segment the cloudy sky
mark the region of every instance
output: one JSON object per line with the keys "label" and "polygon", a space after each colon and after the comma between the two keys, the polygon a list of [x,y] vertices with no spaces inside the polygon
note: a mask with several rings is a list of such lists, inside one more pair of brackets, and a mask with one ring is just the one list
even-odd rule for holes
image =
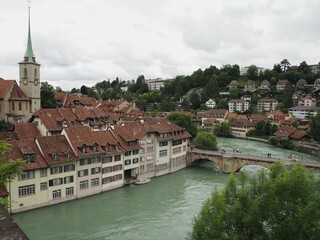
{"label": "cloudy sky", "polygon": [[[314,0],[254,0],[110,0],[32,0],[31,5],[31,27],[33,48],[38,62],[42,65],[41,72],[41,81],[47,81],[55,87],[59,86],[64,90],[69,90],[74,87],[79,88],[83,85],[90,86],[105,79],[113,80],[117,77],[123,80],[135,79],[142,74],[148,79],[160,77],[165,79],[181,75],[189,75],[199,68],[204,69],[214,64],[219,68],[225,64],[237,64],[243,66],[254,64],[260,67],[270,68],[286,57],[293,66],[305,60],[309,64],[320,63],[320,0]],[[26,49],[28,18],[28,2],[24,0],[1,0],[0,23],[0,78],[18,80],[18,62],[22,60]]]}

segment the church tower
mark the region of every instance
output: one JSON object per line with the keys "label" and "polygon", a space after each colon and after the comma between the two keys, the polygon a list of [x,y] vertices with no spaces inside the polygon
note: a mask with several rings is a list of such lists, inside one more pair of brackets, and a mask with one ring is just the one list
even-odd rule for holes
{"label": "church tower", "polygon": [[30,5],[28,11],[28,34],[27,49],[23,61],[19,63],[19,84],[21,89],[31,101],[30,109],[30,113],[34,112],[41,108],[40,85],[40,64],[36,62],[36,59],[33,52],[31,39],[30,18]]}

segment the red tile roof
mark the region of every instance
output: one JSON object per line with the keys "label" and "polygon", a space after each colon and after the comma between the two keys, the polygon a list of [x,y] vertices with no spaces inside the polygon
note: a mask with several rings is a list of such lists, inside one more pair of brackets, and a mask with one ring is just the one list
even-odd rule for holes
{"label": "red tile roof", "polygon": [[35,123],[17,123],[19,124],[15,124],[15,132],[19,139],[21,140],[25,139],[26,140],[33,140],[37,137],[41,136],[41,135]]}
{"label": "red tile roof", "polygon": [[[54,136],[49,136],[37,137],[37,139],[36,140],[46,160],[49,165],[56,164],[58,164],[62,162],[68,162],[77,160],[77,159],[72,149],[72,148],[64,135],[58,135]],[[58,160],[54,160],[54,155],[59,155]]]}

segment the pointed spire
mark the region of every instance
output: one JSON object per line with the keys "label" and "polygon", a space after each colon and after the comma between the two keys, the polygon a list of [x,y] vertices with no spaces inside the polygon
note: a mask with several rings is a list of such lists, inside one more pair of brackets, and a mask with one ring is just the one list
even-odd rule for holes
{"label": "pointed spire", "polygon": [[32,62],[36,62],[35,59],[35,57],[33,53],[31,38],[30,20],[30,3],[28,9],[29,10],[28,13],[28,36],[27,49],[25,55],[25,61]]}

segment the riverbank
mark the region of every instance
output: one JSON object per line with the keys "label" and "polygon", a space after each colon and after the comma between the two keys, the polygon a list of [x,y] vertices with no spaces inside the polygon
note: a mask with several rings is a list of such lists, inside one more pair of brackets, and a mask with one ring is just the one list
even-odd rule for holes
{"label": "riverbank", "polygon": [[[320,147],[316,144],[308,144],[299,142],[294,144],[296,148],[291,150],[294,151],[311,155],[316,156],[320,156]],[[269,143],[269,142],[267,139],[251,137],[244,137],[234,136],[234,138],[242,139],[245,140],[261,142],[266,143],[271,146],[277,147],[277,148],[281,149],[285,149],[278,146],[275,146]]]}

